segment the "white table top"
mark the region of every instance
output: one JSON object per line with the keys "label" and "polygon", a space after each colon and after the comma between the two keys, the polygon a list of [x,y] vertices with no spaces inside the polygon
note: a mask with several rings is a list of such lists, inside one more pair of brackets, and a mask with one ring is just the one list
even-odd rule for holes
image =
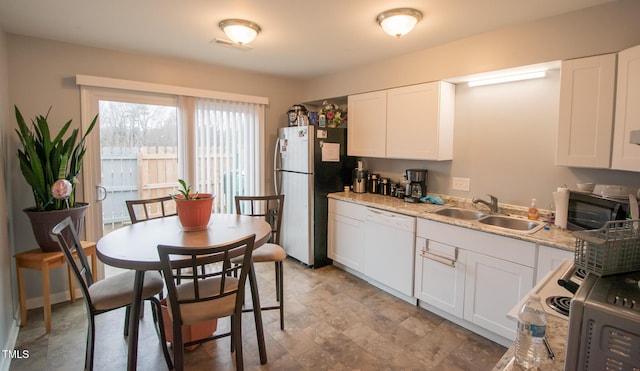
{"label": "white table top", "polygon": [[255,233],[256,237],[254,249],[265,243],[270,237],[271,227],[263,218],[232,214],[212,214],[209,226],[206,230],[189,232],[183,231],[176,216],[149,220],[126,226],[111,232],[100,238],[97,244],[97,253],[100,260],[109,265],[120,268],[138,270],[156,270],[161,269],[157,248],[158,244],[189,247],[203,247],[227,243]]}

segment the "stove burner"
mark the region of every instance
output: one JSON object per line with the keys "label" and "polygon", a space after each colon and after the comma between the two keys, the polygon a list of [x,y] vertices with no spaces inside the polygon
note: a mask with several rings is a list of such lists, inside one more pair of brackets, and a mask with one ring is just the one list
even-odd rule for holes
{"label": "stove burner", "polygon": [[581,279],[583,279],[585,278],[587,273],[585,269],[581,268],[577,268],[575,271],[575,276]]}
{"label": "stove burner", "polygon": [[566,316],[569,316],[569,311],[571,298],[566,296],[551,296],[546,298],[546,302],[548,306],[557,312]]}

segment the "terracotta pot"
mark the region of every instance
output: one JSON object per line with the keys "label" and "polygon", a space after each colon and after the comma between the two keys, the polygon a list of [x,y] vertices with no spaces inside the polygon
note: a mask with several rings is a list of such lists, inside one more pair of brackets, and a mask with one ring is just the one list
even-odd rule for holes
{"label": "terracotta pot", "polygon": [[[217,319],[213,319],[211,320],[202,321],[195,324],[182,326],[182,339],[184,343],[209,337],[217,330]],[[173,343],[173,323],[172,318],[169,314],[169,310],[167,306],[167,299],[165,298],[160,301],[161,303],[163,322],[165,333],[166,341]],[[200,344],[196,344],[184,348],[187,350],[191,351],[197,348]]]}
{"label": "terracotta pot", "polygon": [[213,203],[215,197],[211,194],[200,193],[197,199],[193,200],[186,200],[183,198],[179,197],[175,199],[178,217],[184,231],[195,231],[207,229],[211,215]]}
{"label": "terracotta pot", "polygon": [[83,203],[77,202],[75,207],[63,210],[45,211],[38,211],[33,207],[22,210],[29,218],[31,222],[34,235],[37,243],[42,251],[47,252],[51,252],[60,251],[60,245],[50,236],[51,230],[60,222],[70,215],[78,235],[82,233],[84,222],[84,216],[89,205],[88,203]]}

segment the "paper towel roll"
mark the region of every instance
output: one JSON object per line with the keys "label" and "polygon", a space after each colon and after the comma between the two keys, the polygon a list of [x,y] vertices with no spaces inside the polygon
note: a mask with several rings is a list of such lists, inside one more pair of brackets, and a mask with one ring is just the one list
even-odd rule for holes
{"label": "paper towel roll", "polygon": [[553,192],[553,196],[555,205],[556,215],[555,221],[555,225],[563,229],[567,228],[568,209],[569,197],[569,192],[567,188],[558,188],[558,192]]}

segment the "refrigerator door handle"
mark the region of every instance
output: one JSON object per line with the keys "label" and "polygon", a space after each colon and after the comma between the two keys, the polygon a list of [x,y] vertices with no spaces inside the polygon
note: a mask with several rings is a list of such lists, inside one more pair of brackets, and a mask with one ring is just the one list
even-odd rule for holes
{"label": "refrigerator door handle", "polygon": [[281,175],[279,157],[280,144],[280,140],[279,136],[276,140],[274,152],[274,190],[276,195],[280,194]]}

